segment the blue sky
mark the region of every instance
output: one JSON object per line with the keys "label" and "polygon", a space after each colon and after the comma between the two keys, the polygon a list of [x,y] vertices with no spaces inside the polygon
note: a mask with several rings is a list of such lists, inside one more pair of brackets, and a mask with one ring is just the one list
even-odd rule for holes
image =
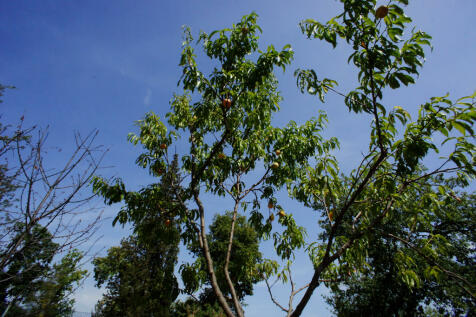
{"label": "blue sky", "polygon": [[[127,143],[126,137],[129,132],[136,131],[133,121],[141,119],[146,112],[153,111],[163,117],[169,108],[169,102],[174,92],[180,92],[176,85],[180,75],[178,65],[181,41],[181,25],[189,25],[195,35],[200,30],[209,31],[226,27],[239,20],[242,15],[255,11],[260,16],[259,23],[263,29],[261,47],[271,44],[278,48],[290,43],[295,51],[295,60],[286,73],[277,72],[284,101],[273,123],[283,125],[290,120],[301,122],[317,114],[318,109],[328,111],[330,122],[326,135],[339,137],[342,149],[338,154],[344,169],[351,169],[366,147],[367,125],[361,118],[348,113],[340,97],[330,94],[324,105],[311,96],[301,95],[296,88],[293,73],[297,67],[312,67],[323,77],[337,79],[341,91],[349,90],[356,81],[356,70],[346,63],[349,50],[342,44],[334,50],[327,44],[305,39],[298,29],[298,22],[308,17],[324,22],[339,13],[339,2],[332,0],[308,1],[211,1],[207,0],[157,1],[93,0],[71,1],[14,1],[0,0],[0,84],[15,85],[17,89],[7,91],[0,109],[3,123],[16,123],[23,114],[27,125],[50,126],[50,144],[64,148],[67,153],[75,131],[86,133],[97,127],[100,131],[97,142],[110,149],[104,163],[113,167],[103,171],[106,176],[121,176],[132,190],[151,182],[146,172],[134,166],[135,159],[140,150]],[[388,93],[384,103],[390,108],[399,104],[414,113],[417,106],[432,97],[449,93],[454,98],[471,94],[476,87],[476,24],[475,20],[476,4],[475,0],[417,0],[410,4],[406,13],[413,18],[415,25],[433,36],[433,52],[428,51],[427,60],[416,85]],[[247,316],[272,315],[278,314],[262,286],[257,286],[254,298],[248,298]],[[101,292],[94,288],[91,280],[77,293],[77,310],[90,311]],[[105,220],[101,229],[103,236],[97,247],[108,247],[117,243],[128,231],[111,227],[110,220]],[[329,316],[320,295],[316,293],[306,312],[306,316]],[[290,210],[294,208],[298,221],[309,223],[311,216],[290,201],[283,198]],[[296,265],[296,273],[303,284],[310,275],[309,266],[299,261]],[[61,154],[52,154],[50,161],[61,161]],[[112,216],[118,208],[106,208],[106,214]]]}

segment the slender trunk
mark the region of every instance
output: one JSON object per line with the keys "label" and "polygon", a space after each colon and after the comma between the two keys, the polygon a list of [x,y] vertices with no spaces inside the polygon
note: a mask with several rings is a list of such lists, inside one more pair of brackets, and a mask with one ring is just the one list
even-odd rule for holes
{"label": "slender trunk", "polygon": [[228,269],[231,255],[232,245],[233,241],[234,229],[236,221],[238,205],[237,201],[234,208],[232,222],[230,231],[230,235],[225,263],[224,270],[225,277],[230,290],[237,314],[240,317],[244,317],[243,310],[240,303],[235,290],[233,283],[230,278]]}
{"label": "slender trunk", "polygon": [[219,287],[214,270],[213,261],[210,252],[206,235],[204,213],[204,208],[202,203],[198,196],[198,193],[194,193],[194,198],[197,205],[199,209],[200,215],[200,230],[199,237],[202,241],[202,251],[206,261],[209,278],[214,292],[219,302],[225,313],[229,317],[235,317],[232,311]]}

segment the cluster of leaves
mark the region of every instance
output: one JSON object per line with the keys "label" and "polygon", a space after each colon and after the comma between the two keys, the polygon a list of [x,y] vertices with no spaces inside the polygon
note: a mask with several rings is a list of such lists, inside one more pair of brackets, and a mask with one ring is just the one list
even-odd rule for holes
{"label": "cluster of leaves", "polygon": [[[246,217],[238,215],[236,220],[234,234],[234,247],[231,253],[229,271],[239,299],[243,300],[245,296],[253,295],[253,285],[262,279],[255,268],[256,264],[262,261],[262,256],[259,250],[259,238],[254,228],[247,223]],[[227,297],[231,298],[230,291],[223,274],[227,250],[231,224],[233,217],[232,212],[228,212],[223,215],[216,215],[210,227],[210,232],[208,239],[210,246],[210,252],[214,263],[219,285]],[[182,270],[183,278],[189,293],[193,293],[199,285],[205,284],[209,284],[205,259],[198,245],[198,243],[190,246],[190,251],[197,257],[197,261],[192,265],[183,265]],[[211,287],[203,293],[210,299],[202,300],[202,302],[213,304],[218,303]]]}
{"label": "cluster of leaves", "polygon": [[[79,268],[83,254],[73,249],[57,263],[53,263],[53,258],[57,253],[59,245],[52,240],[53,236],[49,233],[47,229],[39,225],[34,226],[30,231],[25,232],[23,224],[19,223],[16,226],[16,234],[10,244],[19,244],[22,251],[9,258],[5,270],[0,273],[0,308],[5,316],[64,316],[72,313],[74,300],[69,297],[88,272]],[[0,255],[3,259],[5,254]]]}
{"label": "cluster of leaves", "polygon": [[[164,207],[163,210],[178,210],[173,214],[175,222],[182,225],[182,238],[186,244],[198,244],[208,268],[214,259],[212,247],[208,248],[208,238],[196,222],[203,222],[205,211],[199,196],[201,188],[219,196],[228,196],[245,210],[251,205],[251,223],[261,237],[270,237],[272,221],[264,219],[260,211],[261,202],[275,201],[277,211],[281,208],[273,194],[282,187],[306,172],[309,160],[316,152],[325,155],[339,145],[335,139],[325,140],[317,133],[325,127],[326,118],[323,114],[301,126],[292,122],[284,128],[271,127],[271,115],[278,110],[279,96],[273,70],[276,66],[284,68],[291,61],[293,53],[287,45],[279,52],[271,45],[264,51],[258,51],[258,28],[255,13],[245,17],[231,28],[208,34],[201,32],[198,43],[202,43],[205,54],[218,62],[219,66],[214,68],[208,78],[199,70],[196,63],[191,34],[187,29],[180,64],[183,68],[183,75],[180,82],[185,90],[183,95],[176,95],[171,102],[172,111],[166,115],[171,131],[167,132],[166,125],[152,112],[139,122],[140,130],[139,135],[130,135],[129,140],[135,144],[140,143],[146,151],[138,157],[137,164],[148,169],[152,175],[162,177],[164,169],[168,166],[167,150],[182,132],[189,134],[190,152],[182,156],[182,167],[184,174],[190,176],[189,183],[179,190],[170,185],[175,195],[168,202],[177,205]],[[109,204],[125,200],[126,206],[115,219],[122,223],[130,221],[136,225],[146,216],[139,204],[160,204],[161,193],[147,196],[148,190],[137,193],[127,192],[121,181],[111,185],[98,177],[94,182],[95,191],[103,195]],[[304,230],[293,221],[292,214],[288,213],[278,222],[286,228],[280,235],[273,235],[282,257],[289,259],[294,249],[303,245]],[[248,173],[259,165],[264,165],[265,173],[254,181]],[[234,293],[244,294],[236,297],[239,301],[245,293],[250,293],[250,284],[257,279],[253,277],[244,289]],[[213,289],[231,289],[229,285],[212,285]],[[243,201],[249,195],[253,196],[252,203]],[[197,209],[188,206],[191,200],[196,203]],[[192,96],[198,96],[199,100],[192,104]],[[270,168],[275,162],[279,169]],[[209,268],[206,277],[211,280]],[[224,261],[222,255],[216,261]],[[275,153],[279,148],[280,154]]]}
{"label": "cluster of leaves", "polygon": [[[109,204],[123,199],[126,203],[119,213],[114,222],[118,221],[122,223],[133,220],[134,226],[134,234],[128,238],[122,240],[120,246],[110,248],[106,257],[95,258],[93,262],[96,282],[98,287],[105,285],[108,291],[99,301],[96,306],[95,316],[139,315],[160,316],[168,316],[170,306],[178,296],[179,292],[178,284],[174,271],[179,250],[180,233],[174,219],[181,213],[174,200],[175,190],[179,190],[180,175],[177,168],[178,160],[176,156],[159,183],[150,185],[138,192],[127,192],[123,183],[118,180],[115,185],[108,188],[101,187],[101,190],[109,190],[102,195],[107,197]],[[101,180],[97,177],[95,187]]]}
{"label": "cluster of leaves", "polygon": [[[475,206],[475,194],[453,192],[459,184],[456,180],[445,180],[441,177],[432,179],[432,183],[426,182],[408,192],[409,200],[394,211],[379,230],[379,235],[371,235],[363,267],[348,267],[349,276],[342,272],[339,283],[329,283],[334,294],[327,299],[338,316],[368,315],[378,311],[382,316],[400,315],[425,316],[429,308],[436,309],[440,314],[463,315],[474,313],[475,301],[470,288],[476,281],[476,276],[471,268],[475,266],[474,249],[476,222],[474,210]],[[445,274],[454,274],[460,277],[459,282],[447,278]],[[435,185],[440,187],[441,191],[435,191]],[[428,211],[425,215],[422,210]]]}
{"label": "cluster of leaves", "polygon": [[[323,101],[323,93],[332,90],[344,96],[344,101],[349,111],[369,113],[373,118],[368,152],[348,177],[340,175],[337,161],[325,164],[319,162],[295,188],[292,196],[319,211],[323,217],[321,225],[324,230],[320,237],[322,242],[311,243],[307,249],[316,269],[311,285],[293,316],[300,314],[320,277],[331,284],[340,280],[350,272],[362,270],[368,265],[368,253],[388,230],[386,226],[391,225],[400,228],[393,239],[401,239],[398,243],[408,242],[412,247],[399,248],[392,255],[401,278],[409,288],[420,286],[419,281],[428,274],[436,274],[435,263],[447,268],[441,273],[454,280],[471,294],[474,290],[474,283],[453,274],[456,269],[449,263],[440,263],[436,256],[445,253],[440,235],[431,230],[441,219],[439,196],[434,189],[440,187],[441,193],[452,192],[448,188],[432,180],[432,176],[456,172],[459,185],[466,186],[475,175],[474,162],[475,152],[473,124],[476,118],[474,95],[451,101],[448,96],[432,98],[430,102],[421,105],[417,119],[413,121],[403,106],[396,106],[390,112],[382,99],[386,88],[395,89],[413,83],[424,60],[424,46],[430,46],[430,36],[423,32],[413,30],[406,40],[402,31],[411,20],[399,5],[408,1],[390,1],[385,8],[386,15],[378,16],[376,1],[365,2],[345,0],[343,13],[324,24],[313,20],[306,20],[301,25],[302,31],[310,38],[316,38],[327,41],[335,47],[340,37],[355,49],[349,58],[358,69],[359,87],[348,93],[340,93],[334,88],[337,82],[329,80],[318,80],[315,70],[301,70],[297,72],[298,84],[303,91],[318,95]],[[445,146],[452,149],[449,155],[437,158],[441,161],[436,169],[425,168],[421,163]],[[400,210],[408,210],[401,219],[397,216]],[[410,235],[423,227],[427,229],[420,234]],[[415,192],[420,192],[421,196],[415,201]],[[421,253],[426,255],[423,259],[417,260]],[[431,263],[430,268],[422,263]],[[325,166],[333,166],[331,171]],[[446,242],[451,245],[456,241]]]}
{"label": "cluster of leaves", "polygon": [[[157,239],[154,244],[148,244],[140,243],[136,235],[122,240],[120,246],[110,248],[106,257],[97,258],[93,260],[95,277],[98,287],[106,285],[107,293],[97,303],[94,316],[168,316],[169,307],[179,294],[178,284],[174,274],[174,270],[177,259],[178,245],[166,240]],[[150,232],[152,236],[163,227]]]}
{"label": "cluster of leaves", "polygon": [[178,317],[187,317],[191,316],[196,317],[207,317],[211,316],[216,317],[222,317],[226,316],[218,303],[215,302],[212,306],[210,303],[205,303],[201,300],[197,300],[189,297],[186,301],[176,301],[171,307],[171,315]]}

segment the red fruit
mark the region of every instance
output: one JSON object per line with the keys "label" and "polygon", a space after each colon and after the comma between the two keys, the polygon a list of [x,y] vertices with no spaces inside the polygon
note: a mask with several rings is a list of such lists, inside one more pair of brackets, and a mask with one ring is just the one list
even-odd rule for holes
{"label": "red fruit", "polygon": [[222,100],[222,105],[225,109],[229,109],[230,108],[232,103],[231,99],[226,98]]}

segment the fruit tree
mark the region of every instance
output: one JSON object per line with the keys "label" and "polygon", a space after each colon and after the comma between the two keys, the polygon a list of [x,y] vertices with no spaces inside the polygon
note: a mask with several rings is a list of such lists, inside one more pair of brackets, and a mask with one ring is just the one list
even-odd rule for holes
{"label": "fruit tree", "polygon": [[[290,281],[292,289],[287,307],[272,299],[288,316],[300,316],[320,282],[333,283],[342,275],[357,274],[366,267],[366,251],[375,235],[383,235],[382,227],[393,213],[412,199],[407,192],[425,182],[431,182],[433,176],[451,174],[456,176],[462,184],[467,184],[474,175],[474,134],[472,128],[476,115],[473,101],[470,97],[452,101],[447,97],[436,97],[423,104],[414,120],[402,106],[394,107],[383,97],[388,90],[414,83],[424,59],[425,47],[430,45],[430,36],[423,32],[415,30],[404,36],[403,30],[411,21],[400,6],[406,4],[407,0],[390,0],[380,12],[375,1],[341,0],[344,9],[341,14],[324,24],[310,19],[300,23],[306,37],[324,40],[336,47],[339,38],[353,49],[348,61],[357,67],[359,84],[354,90],[347,92],[338,91],[334,80],[319,77],[313,69],[296,71],[297,83],[302,91],[318,96],[323,101],[326,93],[332,91],[344,96],[343,104],[359,116],[373,118],[366,154],[356,160],[354,170],[344,176],[334,155],[339,145],[337,138],[326,139],[322,134],[328,118],[323,111],[302,125],[291,122],[282,128],[271,125],[272,114],[279,110],[280,97],[273,72],[275,68],[286,69],[294,55],[289,45],[278,51],[272,46],[258,51],[258,36],[261,31],[254,12],[230,28],[210,33],[201,32],[198,39],[206,56],[212,60],[212,70],[205,72],[198,66],[191,34],[187,28],[180,62],[183,72],[179,83],[184,92],[173,97],[166,122],[150,112],[139,123],[140,133],[130,135],[131,142],[142,145],[145,151],[136,162],[158,178],[169,163],[167,149],[183,135],[191,140],[185,152],[181,153],[184,181],[174,195],[175,213],[166,216],[181,226],[181,237],[185,244],[198,243],[207,267],[207,278],[226,316],[244,316],[244,311],[229,272],[237,215],[243,213],[262,239],[273,239],[276,253],[281,262],[264,260],[247,274],[257,274],[266,280],[276,274],[284,281]],[[202,200],[205,194],[227,199],[231,213],[230,234],[225,243],[222,270],[231,299],[227,299],[218,282],[206,230],[206,216],[218,210]],[[305,225],[296,222],[280,203],[277,192],[285,188],[292,198],[313,209],[321,216],[321,234],[318,240],[305,239]],[[428,257],[427,266],[454,280],[473,295],[474,287],[467,281],[441,267],[436,255],[444,250],[439,238],[429,234],[408,242]],[[314,270],[308,284],[298,287],[292,283],[290,265],[298,249],[308,252]],[[127,194],[121,181],[111,186],[101,179],[95,179],[95,189],[103,194],[110,203],[122,200]],[[412,266],[412,254],[403,251],[397,255],[400,275],[406,283],[416,285],[419,278]],[[410,232],[427,219],[427,209],[416,209],[402,223],[404,232]],[[431,192],[421,199],[422,203],[438,205],[438,197]],[[118,217],[119,222],[138,221],[136,215],[121,213]],[[424,159],[440,160],[436,168],[423,167]],[[452,150],[441,158],[437,151],[444,143]],[[273,211],[280,217],[276,223],[271,216]],[[402,237],[396,237],[402,244],[408,241]]]}

